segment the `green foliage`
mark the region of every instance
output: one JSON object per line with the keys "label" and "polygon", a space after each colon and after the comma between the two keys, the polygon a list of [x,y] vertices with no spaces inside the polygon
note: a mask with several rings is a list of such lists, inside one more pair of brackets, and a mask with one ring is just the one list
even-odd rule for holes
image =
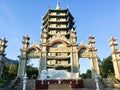
{"label": "green foliage", "polygon": [[79,75],[83,78],[91,78],[92,74],[91,70],[89,69],[85,72],[87,73],[83,73],[82,75]]}
{"label": "green foliage", "polygon": [[4,69],[3,67],[2,75],[3,79],[14,79],[17,75],[18,65],[14,64],[10,65],[8,63],[5,67]]}
{"label": "green foliage", "polygon": [[91,70],[89,68],[86,73],[87,78],[91,78],[92,74]]}
{"label": "green foliage", "polygon": [[9,65],[6,65],[4,69],[3,67],[2,76],[3,79],[7,79],[7,78],[9,74]]}
{"label": "green foliage", "polygon": [[107,76],[114,73],[113,64],[111,60],[112,60],[112,57],[110,56],[106,57],[108,58],[103,59],[100,65],[99,64],[100,69],[100,73],[103,78],[109,77]]}
{"label": "green foliage", "polygon": [[85,73],[82,73],[82,75],[80,75],[81,77],[86,79],[87,77]]}
{"label": "green foliage", "polygon": [[35,80],[37,78],[38,74],[38,69],[29,65],[28,67],[27,65],[27,76],[28,78],[32,78],[34,75]]}
{"label": "green foliage", "polygon": [[12,74],[17,75],[18,66],[14,64],[10,65],[10,68],[9,73]]}

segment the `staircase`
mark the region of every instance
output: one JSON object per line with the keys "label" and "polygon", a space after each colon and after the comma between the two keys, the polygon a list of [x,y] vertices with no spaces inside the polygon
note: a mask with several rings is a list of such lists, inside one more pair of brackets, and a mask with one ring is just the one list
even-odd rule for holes
{"label": "staircase", "polygon": [[48,90],[51,89],[51,90],[56,89],[54,90],[61,89],[70,89],[70,87],[71,89],[70,84],[50,84],[48,88]]}
{"label": "staircase", "polygon": [[[84,87],[87,88],[92,89],[96,89],[96,84],[95,79],[84,79]],[[104,90],[105,86],[101,78],[99,81],[99,88],[102,90]]]}
{"label": "staircase", "polygon": [[[27,80],[26,89],[27,90],[35,90],[35,80]],[[23,88],[23,82],[22,81],[16,86],[15,86],[13,90],[22,90]]]}
{"label": "staircase", "polygon": [[94,79],[84,79],[84,87],[87,88],[92,89],[96,89],[96,84]]}

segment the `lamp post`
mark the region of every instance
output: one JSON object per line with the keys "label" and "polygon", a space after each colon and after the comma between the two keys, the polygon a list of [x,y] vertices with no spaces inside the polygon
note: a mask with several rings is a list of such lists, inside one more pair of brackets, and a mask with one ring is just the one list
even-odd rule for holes
{"label": "lamp post", "polygon": [[26,89],[27,77],[26,72],[25,74],[23,78],[23,90],[27,90]]}
{"label": "lamp post", "polygon": [[100,90],[99,85],[98,81],[99,83],[99,79],[98,74],[95,74],[95,78],[96,86],[96,90]]}

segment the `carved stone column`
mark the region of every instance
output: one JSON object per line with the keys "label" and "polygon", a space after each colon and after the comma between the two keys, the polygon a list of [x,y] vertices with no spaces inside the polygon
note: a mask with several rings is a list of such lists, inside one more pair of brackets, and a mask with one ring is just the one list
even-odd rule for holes
{"label": "carved stone column", "polygon": [[40,47],[41,47],[40,58],[39,67],[39,71],[38,78],[41,78],[41,71],[43,70],[47,70],[47,30],[45,28],[42,32],[41,38],[41,42]]}
{"label": "carved stone column", "polygon": [[118,46],[116,39],[113,37],[111,37],[109,43],[110,41],[111,52],[113,65],[115,74],[115,77],[118,79],[120,79],[120,51],[119,51],[117,46]]}
{"label": "carved stone column", "polygon": [[98,63],[98,58],[96,54],[97,49],[95,48],[95,44],[94,37],[95,36],[91,35],[87,38],[89,39],[89,44],[88,42],[89,46],[89,51],[90,55],[89,59],[90,57],[90,62],[92,73],[92,78],[94,78],[96,73],[97,74],[100,76],[99,68]]}
{"label": "carved stone column", "polygon": [[7,41],[6,38],[2,38],[1,40],[0,38],[0,78],[1,78],[3,67],[4,60],[5,54],[5,49],[7,46],[6,45]]}
{"label": "carved stone column", "polygon": [[21,55],[19,56],[18,57],[20,61],[19,60],[19,65],[18,70],[17,77],[23,78],[24,75],[26,71],[26,66],[28,58],[27,53],[29,43],[29,39],[30,39],[28,35],[26,35],[24,36],[23,37],[22,45],[23,44],[22,49],[20,49],[21,53]]}
{"label": "carved stone column", "polygon": [[76,31],[72,29],[70,32],[70,36],[71,46],[71,50],[70,55],[71,53],[71,59],[70,57],[71,61],[71,72],[74,73],[72,72],[76,73],[79,72],[79,64],[78,60],[79,62],[78,57],[78,53],[76,41]]}

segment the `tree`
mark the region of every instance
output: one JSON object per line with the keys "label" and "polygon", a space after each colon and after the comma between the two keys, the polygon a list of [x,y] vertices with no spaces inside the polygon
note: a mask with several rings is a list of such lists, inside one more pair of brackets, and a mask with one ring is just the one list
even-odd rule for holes
{"label": "tree", "polygon": [[83,73],[80,75],[81,77],[86,79],[87,78],[91,78],[92,73],[90,69],[89,69],[85,72],[87,73]]}
{"label": "tree", "polygon": [[9,74],[9,65],[6,65],[3,69],[2,73],[2,77],[3,79],[7,79],[7,78]]}
{"label": "tree", "polygon": [[86,74],[84,73],[83,72],[80,76],[85,79],[87,78]]}
{"label": "tree", "polygon": [[17,75],[18,65],[16,64],[6,64],[4,68],[3,67],[3,71],[2,75],[4,79],[14,79]]}
{"label": "tree", "polygon": [[32,78],[30,77],[34,76],[34,78],[37,78],[38,73],[38,69],[29,65],[27,67],[27,74],[28,78]]}
{"label": "tree", "polygon": [[108,56],[107,58],[103,59],[100,65],[100,73],[103,78],[109,77],[107,76],[114,73],[113,64],[111,60],[112,60],[112,56]]}
{"label": "tree", "polygon": [[9,73],[12,77],[14,79],[17,75],[18,65],[16,64],[11,64],[10,66]]}
{"label": "tree", "polygon": [[91,78],[91,74],[92,74],[90,69],[88,69],[86,73],[87,78]]}

